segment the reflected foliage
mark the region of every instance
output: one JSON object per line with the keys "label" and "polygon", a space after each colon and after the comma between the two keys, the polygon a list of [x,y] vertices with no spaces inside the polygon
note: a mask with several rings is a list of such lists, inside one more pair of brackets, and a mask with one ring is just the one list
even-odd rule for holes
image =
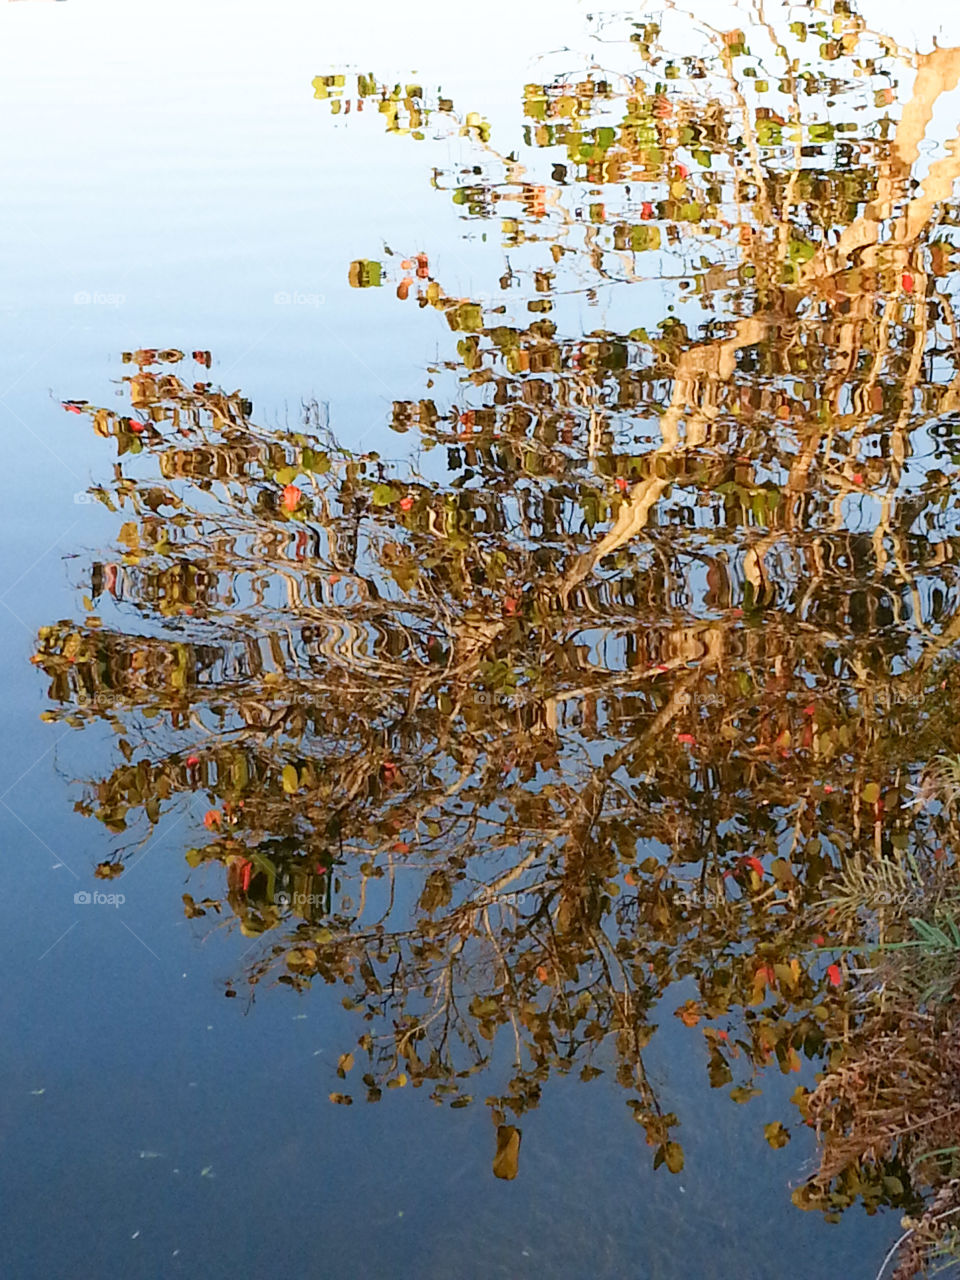
{"label": "reflected foliage", "polygon": [[350,264],[351,285],[395,290],[399,305],[440,311],[451,332],[446,357],[427,372],[422,399],[393,404],[391,425],[420,444],[418,466],[343,449],[315,404],[289,429],[259,427],[251,404],[203,379],[210,353],[144,350],[127,354],[128,413],[68,402],[118,454],[112,477],[92,492],[119,517],[116,545],[89,569],[84,618],[43,629],[33,661],[50,677],[51,719],[112,725],[119,749],[110,772],[86,785],[80,805],[120,838],[99,873],[113,876],[155,826],[202,795],[207,814],[187,858],[204,890],[184,907],[263,936],[248,982],[335,988],[360,1022],[357,1048],[340,1059],[341,1103],[409,1084],[456,1108],[485,1095],[498,1127],[495,1174],[516,1176],[522,1116],[555,1073],[614,1074],[659,1166],[682,1169],[681,1119],[663,1106],[643,1062],[658,1023],[674,1014],[703,1045],[711,1085],[747,1103],[770,1071],[799,1072],[806,1059],[828,1074],[763,1136],[783,1148],[795,1123],[817,1124],[826,1139],[824,1164],[794,1200],[834,1215],[856,1200],[918,1211],[939,1186],[933,1165],[912,1163],[919,1134],[892,1102],[885,1140],[856,1141],[868,1072],[852,1088],[847,1064],[912,1018],[924,1031],[873,1092],[888,1097],[944,1051],[930,992],[890,994],[876,950],[912,938],[910,918],[953,909],[956,810],[930,782],[929,762],[960,749],[958,721],[960,362],[954,304],[959,142],[917,163],[936,101],[960,82],[960,49],[903,52],[841,4],[781,29],[715,32],[698,22],[697,55],[670,56],[671,26],[642,23],[620,33],[639,72],[590,69],[523,88],[524,132],[504,151],[484,117],[412,87],[320,75],[313,89],[338,115],[375,113],[393,134],[460,137],[460,163],[432,178],[464,220],[503,237],[504,269],[489,295],[454,296],[421,246]]}

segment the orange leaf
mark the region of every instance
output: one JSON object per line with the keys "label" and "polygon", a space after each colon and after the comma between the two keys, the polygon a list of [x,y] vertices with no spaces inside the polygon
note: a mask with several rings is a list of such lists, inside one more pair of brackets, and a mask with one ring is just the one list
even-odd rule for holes
{"label": "orange leaf", "polygon": [[701,1012],[697,1004],[693,1001],[689,1000],[682,1006],[675,1011],[675,1015],[687,1026],[690,1027],[696,1026],[700,1019]]}

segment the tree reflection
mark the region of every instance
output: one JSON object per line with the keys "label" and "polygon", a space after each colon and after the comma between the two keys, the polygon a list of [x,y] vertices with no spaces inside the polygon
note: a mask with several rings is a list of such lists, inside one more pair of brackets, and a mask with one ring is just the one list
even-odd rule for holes
{"label": "tree reflection", "polygon": [[[385,1087],[426,1086],[432,1099],[465,1106],[494,1057],[513,1074],[487,1101],[500,1128],[495,1172],[515,1176],[521,1116],[553,1073],[613,1071],[660,1164],[683,1168],[678,1116],[663,1111],[643,1061],[673,983],[695,992],[674,1013],[708,1043],[710,1083],[747,1102],[766,1070],[799,1071],[804,1058],[839,1070],[865,1028],[907,1016],[862,976],[875,945],[907,938],[917,899],[950,903],[958,835],[951,804],[913,804],[912,788],[939,752],[959,752],[957,451],[960,393],[953,262],[960,141],[916,169],[936,100],[960,81],[960,48],[909,56],[837,2],[833,13],[776,29],[710,32],[698,54],[671,57],[655,24],[631,29],[643,68],[629,77],[597,69],[524,88],[528,168],[495,147],[489,124],[419,90],[327,75],[313,84],[340,114],[376,106],[390,132],[459,132],[470,160],[434,179],[468,220],[500,220],[508,262],[493,299],[448,295],[424,251],[352,263],[349,280],[443,312],[456,341],[417,401],[393,404],[392,426],[420,437],[421,470],[339,447],[313,404],[293,430],[260,428],[247,401],[183,374],[182,351],[128,352],[129,415],[69,401],[119,453],[112,480],[93,492],[123,519],[114,550],[92,566],[86,589],[96,616],[43,629],[34,660],[51,678],[52,719],[109,721],[119,737],[114,769],[88,786],[81,807],[133,843],[197,792],[209,797],[204,833],[186,859],[225,868],[223,898],[184,899],[188,916],[225,911],[263,941],[248,982],[338,986],[360,1021],[364,1071],[345,1054],[339,1070],[373,1101]],[[918,1208],[935,1175],[910,1166],[912,1135],[895,1130],[890,1141],[849,1144],[794,1198],[835,1213],[855,1199]],[[642,301],[657,323],[585,332],[566,316],[604,291]],[[824,1123],[824,1086],[794,1094],[802,1121]],[[105,877],[121,872],[128,842],[98,868]],[[773,1147],[790,1140],[780,1121],[765,1130]]]}

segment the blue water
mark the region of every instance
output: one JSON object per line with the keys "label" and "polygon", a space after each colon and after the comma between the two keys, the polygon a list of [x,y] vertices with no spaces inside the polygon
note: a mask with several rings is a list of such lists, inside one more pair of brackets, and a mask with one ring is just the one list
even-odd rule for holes
{"label": "blue water", "polygon": [[[431,256],[465,295],[502,268],[502,250],[464,227],[428,184],[431,166],[449,162],[451,145],[390,140],[370,121],[352,132],[333,121],[308,90],[311,76],[335,64],[317,17],[296,6],[201,13],[192,31],[190,8],[91,7],[74,4],[9,6],[0,23],[6,79],[0,97],[10,134],[0,146],[0,419],[3,538],[0,626],[5,718],[0,743],[0,841],[6,872],[0,908],[0,1205],[0,1274],[13,1280],[306,1275],[320,1277],[637,1277],[644,1280],[870,1277],[899,1226],[852,1211],[838,1226],[792,1208],[789,1191],[811,1168],[813,1140],[801,1130],[783,1152],[757,1141],[761,1125],[784,1114],[798,1077],[766,1073],[763,1096],[740,1108],[707,1086],[703,1045],[664,1010],[650,1065],[666,1107],[682,1113],[686,1168],[678,1178],[651,1169],[650,1152],[612,1081],[553,1077],[538,1110],[523,1116],[520,1176],[512,1183],[491,1177],[495,1132],[483,1106],[451,1111],[412,1089],[390,1092],[379,1105],[331,1106],[337,1056],[356,1036],[335,990],[261,987],[255,1002],[224,997],[251,943],[212,916],[186,921],[179,896],[204,890],[182,859],[189,820],[169,816],[117,885],[94,880],[93,868],[114,846],[106,830],[72,811],[80,780],[111,750],[110,732],[42,723],[46,682],[29,663],[38,627],[81,614],[84,566],[116,532],[111,514],[73,499],[113,464],[109,450],[59,404],[71,396],[110,405],[123,351],[152,344],[214,351],[213,380],[252,399],[260,423],[295,420],[302,400],[319,399],[344,445],[400,457],[408,443],[387,429],[391,401],[422,396],[425,369],[450,336],[444,320],[347,285],[349,260],[429,244]],[[520,121],[519,85],[507,72],[560,43],[547,21],[525,20],[506,71],[483,57],[497,41],[485,30],[476,60],[463,59],[474,17],[431,30],[425,54],[432,80],[487,91],[489,111]],[[415,12],[372,35],[376,15],[338,20],[336,49],[364,69],[374,40],[380,58]],[[124,892],[122,907],[75,903],[75,892]],[[379,73],[407,77],[415,68],[404,45]],[[314,295],[316,303],[276,304],[280,291]],[[486,23],[506,22],[504,5]]]}

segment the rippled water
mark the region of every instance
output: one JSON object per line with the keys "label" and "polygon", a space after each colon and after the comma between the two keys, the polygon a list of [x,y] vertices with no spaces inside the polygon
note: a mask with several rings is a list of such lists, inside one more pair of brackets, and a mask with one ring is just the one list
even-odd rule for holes
{"label": "rippled water", "polygon": [[18,5],[5,20],[6,99],[22,113],[1,154],[13,179],[3,196],[4,657],[9,674],[1,817],[8,866],[3,1088],[5,1275],[389,1275],[872,1276],[930,1184],[910,1164],[911,1146],[819,1163],[813,1120],[837,1136],[811,1089],[865,1028],[864,954],[908,925],[883,911],[955,865],[952,808],[916,804],[914,788],[938,753],[960,751],[956,703],[958,396],[954,196],[960,48],[919,46],[840,5],[719,19],[709,6],[636,18],[487,13],[464,60],[462,29],[340,15],[331,25],[291,4],[275,13],[174,10],[153,31],[110,7]]}

